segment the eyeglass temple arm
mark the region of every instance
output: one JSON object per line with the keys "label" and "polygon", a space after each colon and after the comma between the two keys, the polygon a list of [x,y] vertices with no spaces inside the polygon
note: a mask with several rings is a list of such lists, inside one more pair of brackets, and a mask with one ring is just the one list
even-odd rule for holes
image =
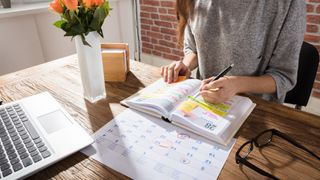
{"label": "eyeglass temple arm", "polygon": [[280,179],[276,177],[271,174],[270,174],[267,172],[263,170],[251,163],[245,159],[241,158],[239,161],[243,164],[249,167],[262,175],[263,175],[270,178],[277,180],[278,180]]}
{"label": "eyeglass temple arm", "polygon": [[318,156],[314,153],[308,149],[304,146],[299,143],[287,135],[279,131],[276,131],[276,135],[277,135],[281,137],[291,143],[297,147],[306,151],[311,154],[311,155],[315,157],[319,160],[320,160],[320,157]]}

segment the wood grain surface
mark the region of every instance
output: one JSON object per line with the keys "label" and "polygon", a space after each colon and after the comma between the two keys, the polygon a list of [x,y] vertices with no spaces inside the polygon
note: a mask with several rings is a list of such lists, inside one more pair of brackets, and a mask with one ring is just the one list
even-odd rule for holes
{"label": "wood grain surface", "polygon": [[[113,82],[106,82],[107,98],[95,104],[92,104],[84,99],[82,93],[83,92],[80,77],[76,56],[70,56],[61,59],[6,75],[0,77],[0,98],[5,102],[10,102],[16,100],[45,91],[50,92],[57,100],[88,133],[92,134],[120,113],[126,109],[119,102],[152,83],[160,77],[158,68],[131,60],[131,71],[126,82],[119,83]],[[235,154],[238,148],[246,141],[250,139],[265,129],[275,128],[287,134],[301,143],[320,156],[320,117],[277,104],[265,101],[254,97],[250,97],[257,105],[252,113],[237,133],[236,135],[237,141],[218,179],[264,179],[264,177],[244,166],[240,166],[235,163]],[[273,142],[268,146],[260,149],[255,147],[249,156],[249,161],[267,171],[282,179],[320,179],[320,161],[316,159],[299,149],[279,138],[275,138]],[[65,159],[29,177],[29,179],[129,179],[129,178],[78,152]]]}

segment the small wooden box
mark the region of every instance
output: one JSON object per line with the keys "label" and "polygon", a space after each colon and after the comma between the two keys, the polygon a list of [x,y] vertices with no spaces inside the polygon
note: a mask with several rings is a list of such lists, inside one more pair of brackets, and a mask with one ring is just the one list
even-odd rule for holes
{"label": "small wooden box", "polygon": [[102,54],[102,58],[104,71],[104,75],[105,81],[122,82],[126,81],[127,73],[128,73],[130,69],[129,62],[130,64],[129,53],[129,49],[128,44],[124,43],[110,43],[106,44],[101,44]]}

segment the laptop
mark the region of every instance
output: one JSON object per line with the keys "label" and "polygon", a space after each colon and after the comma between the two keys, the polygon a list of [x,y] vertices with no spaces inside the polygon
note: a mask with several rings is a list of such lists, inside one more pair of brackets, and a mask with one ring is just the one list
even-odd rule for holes
{"label": "laptop", "polygon": [[93,140],[80,125],[76,123],[73,119],[49,93],[45,92],[37,95],[26,98],[0,106],[0,179],[17,179],[24,178],[68,156],[93,143]]}

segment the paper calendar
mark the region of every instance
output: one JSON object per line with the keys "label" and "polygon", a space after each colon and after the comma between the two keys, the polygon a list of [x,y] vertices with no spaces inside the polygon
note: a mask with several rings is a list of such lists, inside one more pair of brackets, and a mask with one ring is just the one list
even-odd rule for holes
{"label": "paper calendar", "polygon": [[91,146],[81,151],[84,153],[111,168],[134,179],[181,179],[185,180],[190,179],[208,179],[212,180],[217,178],[235,142],[235,139],[226,147],[207,140],[192,133],[151,116],[128,109],[116,117],[96,132],[92,137],[96,140]]}

